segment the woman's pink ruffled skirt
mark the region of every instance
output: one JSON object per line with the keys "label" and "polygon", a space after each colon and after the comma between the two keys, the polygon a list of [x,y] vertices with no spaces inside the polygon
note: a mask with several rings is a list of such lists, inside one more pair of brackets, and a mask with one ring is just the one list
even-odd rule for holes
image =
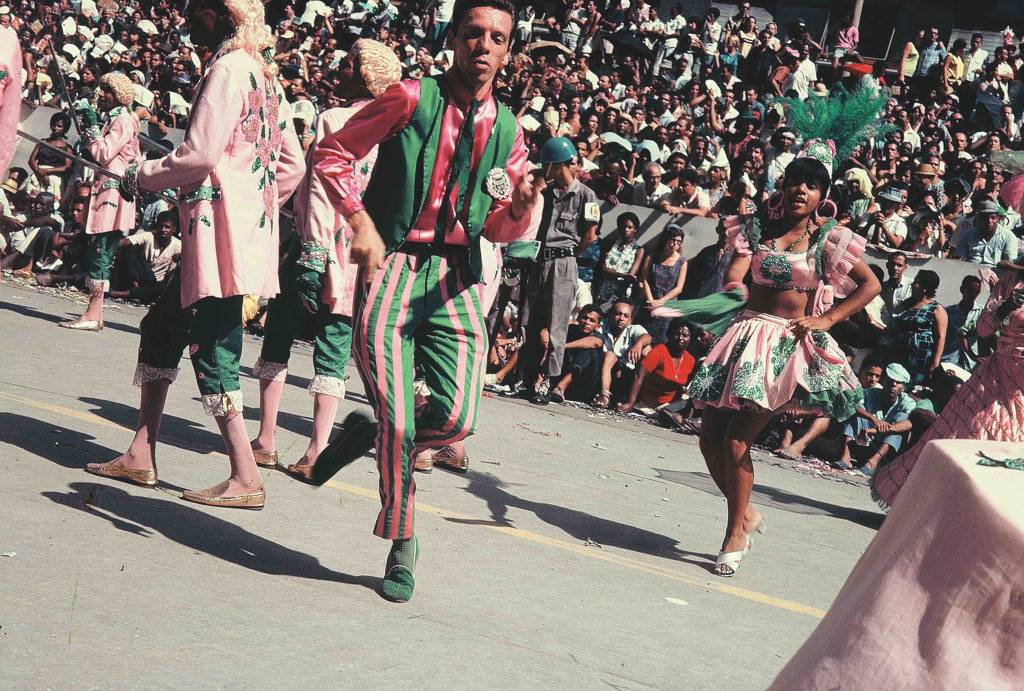
{"label": "woman's pink ruffled skirt", "polygon": [[798,340],[789,328],[789,319],[744,309],[716,342],[689,384],[689,395],[699,404],[717,408],[738,409],[758,409],[779,412],[798,409],[819,411],[837,420],[844,420],[853,415],[863,396],[860,385],[838,344],[827,332],[817,330]]}

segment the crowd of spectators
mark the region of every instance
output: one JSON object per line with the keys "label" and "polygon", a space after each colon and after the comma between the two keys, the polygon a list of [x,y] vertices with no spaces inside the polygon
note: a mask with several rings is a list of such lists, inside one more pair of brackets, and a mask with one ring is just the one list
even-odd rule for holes
{"label": "crowd of spectators", "polygon": [[[534,161],[547,140],[566,136],[576,148],[575,176],[601,201],[609,234],[577,249],[578,293],[566,342],[564,374],[552,382],[553,397],[659,416],[668,425],[692,424],[685,405],[686,382],[710,340],[696,326],[653,316],[651,311],[668,300],[705,296],[718,290],[731,253],[724,241],[683,252],[688,220],[753,212],[766,203],[801,144],[799,133],[788,127],[780,98],[828,99],[835,89],[884,89],[888,96],[882,116],[893,132],[861,144],[838,168],[832,193],[839,219],[888,255],[881,297],[835,332],[872,391],[855,421],[836,421],[796,412],[782,417],[774,430],[782,454],[798,457],[810,452],[845,465],[855,450],[874,468],[879,445],[866,439],[887,439],[882,456],[899,451],[893,435],[913,435],[903,421],[939,409],[950,393],[949,371],[961,380],[987,352],[973,330],[986,286],[974,276],[962,280],[960,302],[943,305],[935,298],[943,275],[930,270],[908,271],[908,263],[934,257],[958,259],[986,268],[1018,264],[1021,217],[1000,192],[1016,170],[1004,152],[1020,150],[1024,48],[1008,30],[997,50],[985,51],[981,35],[947,44],[937,27],[922,28],[891,60],[862,58],[857,26],[845,17],[820,45],[801,22],[759,25],[745,0],[724,15],[715,5],[702,16],[687,16],[675,5],[663,15],[643,0],[570,0],[522,5],[514,26],[514,56],[495,82],[496,95],[518,115]],[[189,44],[180,0],[18,0],[0,9],[0,23],[16,28],[23,50],[25,103],[62,108],[50,121],[49,147],[36,147],[26,165],[12,168],[0,193],[3,266],[47,284],[80,280],[80,236],[91,174],[59,153],[74,150],[68,100],[95,99],[99,77],[117,69],[132,78],[148,156],[172,147],[173,131],[185,126],[197,84],[212,55]],[[266,14],[278,40],[275,59],[303,146],[311,143],[316,113],[341,104],[334,90],[348,65],[345,50],[362,35],[392,46],[410,79],[443,73],[453,59],[444,42],[455,0],[270,1]],[[152,301],[178,257],[177,224],[163,199],[144,199],[137,231],[124,239],[111,295]],[[488,384],[510,389],[539,363],[520,361],[523,330],[518,322],[524,298],[513,289],[496,314]],[[671,216],[665,233],[641,246],[641,219],[650,209]],[[506,260],[505,285],[524,279],[524,260]]]}

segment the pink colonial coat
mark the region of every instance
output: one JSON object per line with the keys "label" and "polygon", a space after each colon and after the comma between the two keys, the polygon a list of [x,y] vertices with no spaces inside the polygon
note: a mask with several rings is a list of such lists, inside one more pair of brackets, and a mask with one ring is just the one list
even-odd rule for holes
{"label": "pink colonial coat", "polygon": [[181,298],[183,308],[205,297],[227,297],[248,294],[271,298],[278,293],[278,210],[299,184],[305,171],[305,161],[291,122],[291,111],[278,84],[264,77],[261,65],[245,51],[239,49],[219,54],[210,65],[199,86],[183,144],[168,156],[141,164],[138,173],[139,186],[152,191],[179,188],[182,243],[181,268]]}
{"label": "pink colonial coat", "polygon": [[[345,218],[334,207],[318,174],[314,173],[306,176],[295,194],[294,204],[297,230],[301,242],[313,242],[329,250],[329,260],[324,276],[321,300],[335,314],[352,317],[357,267],[350,263],[349,247],[352,237],[352,230]],[[348,107],[325,110],[317,119],[315,139],[309,150],[307,164],[311,170],[317,147],[324,138],[336,134],[368,101],[360,101]],[[369,182],[379,149],[375,146],[353,166],[353,188],[361,196]]]}
{"label": "pink colonial coat", "polygon": [[[137,117],[123,106],[110,110],[108,123],[104,126],[99,136],[88,142],[87,148],[97,164],[115,174],[123,175],[130,166],[138,163],[141,157],[138,139],[140,125]],[[136,202],[127,200],[119,193],[119,182],[97,172],[93,185],[85,232],[90,235],[117,231],[129,231],[136,226]]]}
{"label": "pink colonial coat", "polygon": [[16,148],[17,127],[20,113],[22,78],[21,79],[22,59],[20,45],[16,32],[11,27],[0,27],[0,177],[6,180],[7,170]]}

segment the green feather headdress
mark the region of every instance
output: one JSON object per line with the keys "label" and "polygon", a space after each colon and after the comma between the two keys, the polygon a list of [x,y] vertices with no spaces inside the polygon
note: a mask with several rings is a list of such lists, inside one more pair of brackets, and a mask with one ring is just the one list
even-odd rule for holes
{"label": "green feather headdress", "polygon": [[811,96],[804,100],[788,98],[778,100],[786,109],[788,126],[795,130],[804,140],[805,146],[799,155],[815,158],[825,166],[830,175],[834,173],[835,163],[848,157],[856,146],[866,139],[885,135],[897,129],[895,125],[888,125],[881,122],[879,116],[889,97],[888,92],[881,90],[876,91],[861,87],[851,92],[840,86],[834,88],[830,97]]}

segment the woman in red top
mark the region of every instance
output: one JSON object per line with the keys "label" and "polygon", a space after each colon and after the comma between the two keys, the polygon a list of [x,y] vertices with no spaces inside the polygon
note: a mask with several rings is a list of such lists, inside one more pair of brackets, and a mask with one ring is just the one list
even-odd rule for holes
{"label": "woman in red top", "polygon": [[674,318],[670,323],[667,330],[667,341],[652,348],[641,362],[641,367],[633,383],[628,400],[618,405],[618,411],[622,413],[631,412],[638,403],[651,408],[657,408],[678,399],[689,379],[695,367],[695,359],[687,350],[692,338],[691,328],[683,318]]}

